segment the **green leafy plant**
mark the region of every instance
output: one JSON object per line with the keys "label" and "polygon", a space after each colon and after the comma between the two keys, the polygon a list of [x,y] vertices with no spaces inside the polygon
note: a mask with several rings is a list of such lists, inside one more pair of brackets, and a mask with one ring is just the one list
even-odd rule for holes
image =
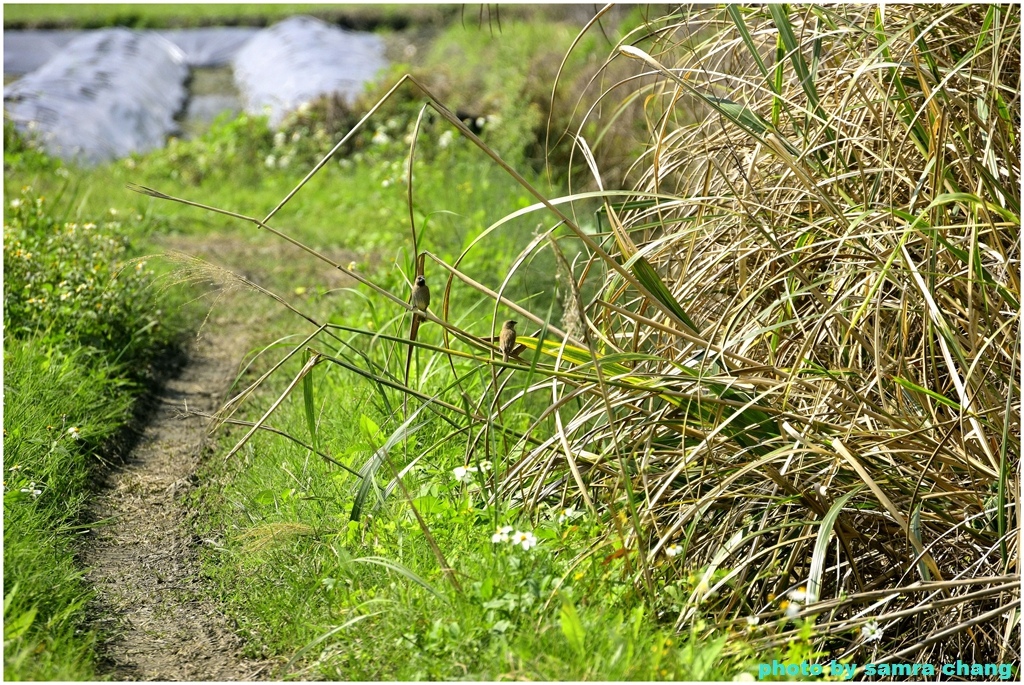
{"label": "green leafy plant", "polygon": [[4,225],[4,321],[7,332],[14,335],[50,337],[56,340],[70,339],[77,344],[99,349],[111,357],[128,361],[143,361],[159,347],[168,343],[174,333],[161,330],[162,316],[155,291],[152,287],[153,273],[142,259],[130,259],[128,240],[121,231],[122,221],[114,209],[101,224],[58,220],[44,199],[27,186],[19,196],[8,201],[8,212]]}

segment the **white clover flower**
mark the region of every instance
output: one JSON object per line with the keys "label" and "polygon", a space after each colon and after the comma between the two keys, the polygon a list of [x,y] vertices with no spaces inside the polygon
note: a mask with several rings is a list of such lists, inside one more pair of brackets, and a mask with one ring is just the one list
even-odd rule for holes
{"label": "white clover flower", "polygon": [[80,432],[78,428],[72,425],[67,431],[68,435],[72,438],[76,440],[80,440]]}
{"label": "white clover flower", "polygon": [[677,544],[672,544],[665,548],[665,554],[670,557],[674,557],[682,552],[682,547]]}
{"label": "white clover flower", "polygon": [[496,544],[508,542],[510,539],[510,535],[513,530],[513,526],[502,526],[492,535],[491,539],[492,543]]}
{"label": "white clover flower", "polygon": [[521,545],[524,550],[528,550],[537,545],[538,541],[531,531],[523,532],[517,530],[511,537],[510,541],[514,545]]}
{"label": "white clover flower", "polygon": [[882,638],[884,632],[876,620],[872,620],[861,627],[861,634],[865,641],[866,642],[877,641]]}

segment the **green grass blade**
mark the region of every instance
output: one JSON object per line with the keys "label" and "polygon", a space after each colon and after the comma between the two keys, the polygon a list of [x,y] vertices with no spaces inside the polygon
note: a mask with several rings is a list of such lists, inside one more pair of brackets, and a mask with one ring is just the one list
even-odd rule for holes
{"label": "green grass blade", "polygon": [[[311,439],[311,443],[315,451],[319,451],[318,433],[316,421],[312,370],[312,366],[309,366],[309,371],[303,375],[303,391],[304,413]],[[310,360],[307,360],[307,367],[312,359],[317,355],[310,353]]]}
{"label": "green grass blade", "polygon": [[440,591],[428,582],[404,565],[398,562],[392,561],[382,557],[373,556],[367,557],[352,558],[352,562],[372,564],[380,566],[396,572],[416,584],[422,587],[443,602],[447,603],[450,601]]}

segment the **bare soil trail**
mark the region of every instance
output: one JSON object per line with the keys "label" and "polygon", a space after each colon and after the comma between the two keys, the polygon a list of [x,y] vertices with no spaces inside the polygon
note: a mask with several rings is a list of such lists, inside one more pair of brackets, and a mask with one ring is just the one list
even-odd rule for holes
{"label": "bare soil trail", "polygon": [[206,441],[206,420],[188,412],[212,413],[220,406],[247,347],[238,322],[210,320],[175,378],[168,379],[152,401],[153,413],[135,447],[124,463],[111,469],[89,512],[93,521],[110,521],[93,528],[93,539],[83,547],[82,557],[97,595],[92,607],[98,625],[109,638],[100,648],[101,670],[117,680],[252,680],[266,675],[268,664],[248,661],[240,657],[241,640],[232,632],[229,622],[204,592],[195,540],[188,531],[185,493],[193,486]]}

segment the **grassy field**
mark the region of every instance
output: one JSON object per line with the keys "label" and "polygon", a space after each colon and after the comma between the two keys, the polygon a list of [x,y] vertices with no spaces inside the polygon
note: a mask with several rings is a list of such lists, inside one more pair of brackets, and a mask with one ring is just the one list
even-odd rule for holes
{"label": "grassy field", "polygon": [[410,23],[436,22],[460,13],[457,6],[435,5],[357,4],[337,6],[312,3],[222,4],[128,4],[120,3],[98,4],[63,4],[9,3],[4,5],[4,28],[9,29],[54,28],[97,28],[120,25],[135,28],[167,28],[236,25],[262,26],[295,14],[308,14],[325,20],[345,23],[354,28],[399,28]]}
{"label": "grassy field", "polygon": [[[219,122],[201,137],[94,171],[64,170],[15,142],[5,149],[7,198],[24,185],[59,202],[67,217],[134,217],[120,226],[135,241],[231,239],[244,246],[279,244],[283,256],[245,263],[306,319],[252,294],[267,313],[267,330],[222,418],[216,450],[192,496],[208,579],[254,656],[274,661],[278,679],[753,679],[761,663],[985,662],[1019,668],[1019,260],[1019,61],[1019,7],[805,8],[798,14],[773,6],[625,18],[618,33],[589,36],[568,54],[575,32],[560,23],[508,23],[499,35],[453,23],[414,68],[401,64],[353,111],[324,102],[296,115],[277,133],[250,116]],[[73,632],[84,587],[67,562],[67,595],[48,604],[5,578],[5,625],[28,626],[5,651],[5,664],[23,664],[40,640],[69,641],[49,673],[88,678],[91,634]],[[163,198],[162,193],[262,219],[407,69],[453,110],[472,112],[477,139],[407,83],[269,220],[266,228]],[[57,375],[62,390],[28,426],[56,426],[62,440],[31,443],[50,451],[72,445],[59,415],[77,423],[81,380]],[[5,490],[5,541],[10,516],[50,502],[39,467]],[[358,285],[337,289],[289,266],[286,249],[322,253]],[[37,352],[5,344],[7,382],[33,383]],[[425,321],[411,329],[410,286],[423,272],[433,294]],[[490,339],[509,318],[518,320],[519,348],[506,363]],[[81,336],[43,333],[71,350],[59,369],[77,369]],[[52,535],[70,515],[41,512],[35,528]],[[4,214],[15,229],[34,194]],[[550,147],[566,127],[587,142]],[[264,419],[284,436],[231,424],[259,421]],[[56,308],[45,317],[68,329],[68,316]],[[24,552],[23,577],[43,562]],[[156,189],[148,194],[123,192],[125,182]]]}

